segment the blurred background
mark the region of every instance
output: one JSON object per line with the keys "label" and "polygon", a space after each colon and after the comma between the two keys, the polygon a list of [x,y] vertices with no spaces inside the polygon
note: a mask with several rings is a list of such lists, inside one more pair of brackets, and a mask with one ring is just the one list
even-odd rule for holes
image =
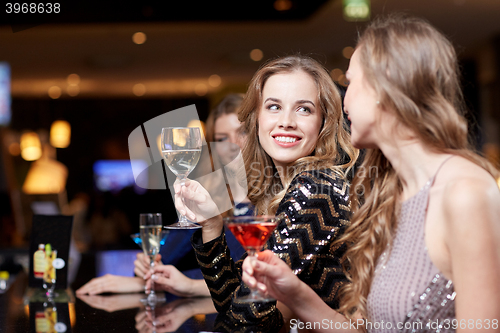
{"label": "blurred background", "polygon": [[23,7],[1,7],[0,32],[0,248],[22,248],[27,246],[33,213],[75,215],[73,237],[78,251],[137,248],[128,235],[138,231],[138,214],[145,212],[162,212],[165,218],[175,219],[176,215],[169,192],[164,190],[143,190],[134,185],[128,150],[128,134],[145,121],[177,108],[195,104],[203,121],[210,110],[228,92],[244,92],[254,72],[266,61],[275,57],[299,52],[313,57],[323,63],[340,87],[345,87],[345,73],[358,34],[372,17],[393,12],[403,12],[426,18],[453,41],[460,58],[464,91],[470,112],[469,116],[475,147],[498,165],[500,153],[500,0],[259,0],[253,1],[194,1],[157,3],[148,1],[111,4],[94,1],[75,1],[52,8],[53,13],[40,14]]}

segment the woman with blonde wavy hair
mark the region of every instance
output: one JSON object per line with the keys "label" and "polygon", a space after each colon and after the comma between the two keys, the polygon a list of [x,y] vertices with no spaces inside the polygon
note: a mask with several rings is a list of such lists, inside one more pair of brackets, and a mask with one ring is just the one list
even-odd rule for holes
{"label": "woman with blonde wavy hair", "polygon": [[[275,59],[262,66],[255,74],[250,83],[238,116],[247,137],[243,152],[249,200],[256,206],[256,214],[278,215],[281,221],[266,245],[284,261],[304,283],[308,284],[332,308],[338,307],[337,292],[346,280],[340,261],[346,247],[340,244],[332,248],[333,242],[341,235],[349,223],[348,184],[346,175],[356,160],[358,151],[352,147],[348,131],[345,127],[339,92],[326,69],[310,57],[295,55]],[[204,227],[193,235],[192,242],[199,263],[217,310],[233,317],[244,323],[262,325],[267,328],[282,325],[281,314],[274,302],[261,304],[245,304],[237,302],[233,296],[246,294],[250,291],[241,281],[241,261],[235,264],[230,258],[223,230],[222,218],[209,193],[198,182],[190,181],[182,189],[176,185],[176,208],[192,220],[199,222]]]}
{"label": "woman with blonde wavy hair", "polygon": [[[500,191],[495,181],[499,171],[470,149],[467,136],[467,123],[463,115],[463,97],[460,89],[456,54],[450,42],[428,23],[420,19],[395,15],[374,21],[361,36],[346,75],[350,82],[345,99],[345,111],[351,121],[351,139],[354,147],[367,148],[367,154],[352,184],[351,202],[353,213],[350,227],[339,241],[351,244],[346,252],[349,283],[344,286],[339,312],[332,311],[306,286],[302,283],[270,251],[259,255],[259,262],[245,261],[243,280],[252,286],[256,285],[290,307],[304,323],[324,322],[311,328],[316,331],[324,330],[384,332],[392,331],[442,332],[487,329],[499,330],[500,309]],[[365,172],[373,167],[377,169],[375,175]]]}

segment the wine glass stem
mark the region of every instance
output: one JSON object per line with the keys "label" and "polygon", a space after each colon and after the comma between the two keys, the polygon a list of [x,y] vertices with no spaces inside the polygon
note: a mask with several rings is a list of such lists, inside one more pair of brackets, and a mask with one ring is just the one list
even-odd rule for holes
{"label": "wine glass stem", "polygon": [[[186,182],[186,176],[184,175],[180,176],[178,176],[179,181],[181,186],[181,190],[182,192],[182,187],[184,187]],[[179,222],[182,225],[188,225],[188,221],[185,215],[181,214],[181,216]],[[182,196],[181,199],[184,205],[184,200]]]}
{"label": "wine glass stem", "polygon": [[[258,260],[257,257],[257,251],[253,249],[248,249],[250,250],[247,250],[248,255],[251,259],[252,260]],[[257,299],[260,295],[260,293],[256,286],[255,288],[249,287],[250,291],[251,291],[250,295]]]}
{"label": "wine glass stem", "polygon": [[[155,295],[154,286],[154,281],[151,277],[150,282],[151,280],[150,295],[154,296]],[[154,260],[150,262],[150,269],[152,275],[154,272]]]}

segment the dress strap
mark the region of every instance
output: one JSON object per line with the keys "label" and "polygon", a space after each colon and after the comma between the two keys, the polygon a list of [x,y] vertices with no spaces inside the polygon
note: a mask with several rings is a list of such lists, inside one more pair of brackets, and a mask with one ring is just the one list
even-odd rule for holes
{"label": "dress strap", "polygon": [[450,156],[443,161],[438,168],[435,174],[431,179],[430,184],[430,186],[432,186],[439,172],[444,164],[450,159],[456,155],[452,155]]}

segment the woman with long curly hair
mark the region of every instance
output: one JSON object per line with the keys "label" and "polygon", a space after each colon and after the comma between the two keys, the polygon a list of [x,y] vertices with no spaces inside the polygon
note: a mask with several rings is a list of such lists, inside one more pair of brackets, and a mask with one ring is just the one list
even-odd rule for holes
{"label": "woman with long curly hair", "polygon": [[[345,127],[339,92],[326,69],[313,59],[305,56],[288,56],[269,61],[257,71],[251,81],[239,112],[239,119],[247,136],[247,140],[242,152],[248,189],[248,197],[255,206],[257,215],[277,215],[281,221],[266,245],[286,263],[302,281],[311,286],[318,295],[331,307],[338,307],[337,292],[346,280],[342,270],[340,259],[345,251],[345,245],[332,246],[333,242],[341,235],[349,223],[348,184],[346,175],[357,159],[358,151],[351,146],[349,132]],[[215,305],[219,313],[226,313],[244,323],[268,325],[281,322],[281,315],[274,302],[246,304],[238,302],[235,296],[249,293],[248,289],[241,281],[241,261],[235,264],[229,256],[223,230],[222,218],[209,193],[196,181],[188,181],[185,187],[176,186],[176,208],[192,220],[199,222],[204,227],[193,235],[192,241],[201,268]]]}
{"label": "woman with long curly hair", "polygon": [[270,253],[260,254],[258,263],[245,262],[243,280],[266,291],[292,308],[302,321],[312,323],[328,318],[330,325],[310,327],[318,331],[339,328],[372,332],[393,331],[443,332],[467,329],[487,328],[498,330],[500,315],[500,194],[497,184],[498,171],[484,159],[472,151],[468,142],[467,123],[463,115],[464,105],[459,80],[457,59],[453,46],[445,37],[428,23],[420,19],[397,15],[372,22],[360,38],[346,75],[350,82],[345,99],[345,111],[351,121],[351,139],[354,146],[367,149],[366,156],[353,181],[351,200],[353,215],[350,226],[339,242],[348,242],[346,266],[350,282],[343,287],[341,305],[338,312],[332,311]]}

